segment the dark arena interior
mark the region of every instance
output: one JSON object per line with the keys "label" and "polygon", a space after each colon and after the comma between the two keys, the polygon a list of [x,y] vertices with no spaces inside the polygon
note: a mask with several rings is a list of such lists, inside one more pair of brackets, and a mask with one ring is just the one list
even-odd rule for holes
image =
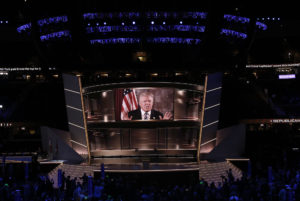
{"label": "dark arena interior", "polygon": [[0,11],[0,195],[0,201],[81,200],[102,201],[165,201],[169,200],[194,201],[300,201],[300,76],[298,72],[300,65],[300,17],[297,6],[284,2],[223,1],[141,1],[53,0],[15,0],[1,2]]}

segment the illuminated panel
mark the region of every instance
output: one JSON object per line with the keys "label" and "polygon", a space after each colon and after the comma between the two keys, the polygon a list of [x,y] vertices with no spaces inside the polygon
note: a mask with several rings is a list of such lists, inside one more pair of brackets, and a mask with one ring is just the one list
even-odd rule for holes
{"label": "illuminated panel", "polygon": [[236,16],[228,14],[225,14],[224,17],[225,20],[230,21],[240,22],[244,24],[245,23],[249,23],[250,21],[250,19],[245,17]]}
{"label": "illuminated panel", "polygon": [[247,34],[239,32],[232,30],[226,29],[222,29],[221,31],[221,35],[225,35],[227,36],[229,35],[244,39],[248,38],[247,37]]}
{"label": "illuminated panel", "polygon": [[200,153],[207,153],[211,151],[215,146],[216,140],[216,135],[218,128],[219,118],[220,106],[220,102],[222,87],[222,74],[220,73],[216,73],[208,75],[207,88],[205,100],[204,116],[203,123],[203,131],[202,135]]}
{"label": "illuminated panel", "polygon": [[[225,13],[224,18],[226,21],[230,21],[241,22],[242,24],[249,23],[250,21],[250,19],[245,17],[236,16],[228,14],[226,14]],[[260,29],[265,30],[267,29],[267,25],[263,23],[259,22],[256,22],[256,26]]]}
{"label": "illuminated panel", "polygon": [[[191,45],[196,44],[194,45],[200,44],[201,40],[199,39],[191,38],[187,38],[169,37],[157,37],[153,38],[149,38],[148,37],[147,42],[152,43],[172,44],[186,44]],[[129,44],[140,43],[142,39],[138,38],[109,38],[107,39],[96,39],[90,40],[90,43],[93,44]]]}
{"label": "illuminated panel", "polygon": [[[204,32],[205,30],[205,26],[185,25],[152,25],[147,28],[147,31],[154,31],[152,32],[159,31],[171,31],[190,32]],[[142,31],[141,27],[137,26],[98,26],[94,27],[87,27],[86,30],[87,33],[99,33],[118,32],[131,32]]]}
{"label": "illuminated panel", "polygon": [[293,64],[288,63],[286,64],[254,64],[246,65],[246,68],[278,68],[293,67],[299,67],[300,65],[300,63],[291,63]]}
{"label": "illuminated panel", "polygon": [[205,30],[205,26],[201,26],[185,25],[168,25],[170,26],[164,25],[151,25],[148,30],[149,31],[183,31],[199,32],[204,32]]}
{"label": "illuminated panel", "polygon": [[179,44],[190,44],[188,45],[195,44],[200,44],[201,40],[199,39],[189,38],[185,38],[169,37],[154,37],[156,38],[151,38],[147,39],[148,42],[153,43],[162,43]]}
{"label": "illuminated panel", "polygon": [[25,24],[17,28],[17,32],[20,33],[23,31],[25,31],[31,28],[31,23],[27,23],[29,24]]}
{"label": "illuminated panel", "polygon": [[112,32],[128,32],[141,31],[140,27],[136,26],[99,26],[95,27],[87,27],[86,30],[87,33],[92,33],[97,32],[101,33]]}
{"label": "illuminated panel", "polygon": [[37,22],[39,26],[44,26],[46,23],[46,25],[54,23],[66,22],[68,21],[68,17],[66,16],[58,16],[56,17],[52,17],[39,20]]}
{"label": "illuminated panel", "polygon": [[90,43],[93,44],[129,44],[138,43],[142,40],[139,38],[109,38],[107,39],[98,39],[90,40]]}
{"label": "illuminated panel", "polygon": [[265,30],[267,29],[267,25],[260,22],[256,22],[256,27],[257,25],[260,29]]}
{"label": "illuminated panel", "polygon": [[65,31],[61,31],[48,34],[40,36],[41,41],[45,41],[55,38],[67,37],[71,37],[70,32],[67,30],[63,30]]}
{"label": "illuminated panel", "polygon": [[[180,12],[182,13],[176,12],[163,12],[165,11],[157,12],[154,11],[150,12],[146,12],[145,15],[148,18],[179,18],[177,17],[185,18],[204,19],[206,19],[207,15],[207,13],[205,12]],[[93,20],[91,19],[116,18],[127,18],[131,19],[134,18],[138,18],[142,16],[140,12],[115,12],[113,13],[109,12],[111,13],[84,13],[83,16],[84,19],[88,19]]]}
{"label": "illuminated panel", "polygon": [[283,75],[279,75],[279,79],[295,79],[296,77],[296,75],[294,74],[285,74]]}

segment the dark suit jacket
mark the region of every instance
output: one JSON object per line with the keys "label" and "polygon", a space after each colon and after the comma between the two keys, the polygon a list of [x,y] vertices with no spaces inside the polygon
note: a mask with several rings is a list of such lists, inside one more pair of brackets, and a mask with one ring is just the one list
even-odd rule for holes
{"label": "dark suit jacket", "polygon": [[[137,109],[137,110],[130,111],[128,114],[129,119],[132,115],[132,120],[142,120],[142,116],[141,109]],[[162,118],[163,118],[163,114],[160,112],[152,109],[151,112],[150,120],[151,119],[156,120],[160,120],[160,115],[161,117]]]}

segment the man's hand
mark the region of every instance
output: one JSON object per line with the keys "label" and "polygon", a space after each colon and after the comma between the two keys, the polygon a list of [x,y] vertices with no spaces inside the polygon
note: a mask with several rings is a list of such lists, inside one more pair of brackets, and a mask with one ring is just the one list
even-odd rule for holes
{"label": "man's hand", "polygon": [[171,112],[166,112],[163,117],[161,116],[159,116],[160,120],[170,120],[172,117],[173,116]]}
{"label": "man's hand", "polygon": [[132,117],[134,116],[130,116],[129,118],[128,113],[124,113],[123,118],[123,120],[132,120]]}

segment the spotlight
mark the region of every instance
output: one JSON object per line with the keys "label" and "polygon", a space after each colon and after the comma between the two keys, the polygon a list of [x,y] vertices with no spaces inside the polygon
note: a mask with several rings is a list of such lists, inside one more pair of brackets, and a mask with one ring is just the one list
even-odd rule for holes
{"label": "spotlight", "polygon": [[151,21],[152,26],[154,23],[154,21]]}
{"label": "spotlight", "polygon": [[183,22],[181,21],[178,23],[183,24]]}
{"label": "spotlight", "polygon": [[125,23],[124,22],[121,23],[124,27]]}
{"label": "spotlight", "polygon": [[131,23],[134,25],[137,23],[134,21]]}
{"label": "spotlight", "polygon": [[99,26],[99,23],[96,23],[97,26]]}
{"label": "spotlight", "polygon": [[167,23],[164,21],[163,24],[164,25]]}
{"label": "spotlight", "polygon": [[88,26],[90,26],[90,23],[88,23]]}
{"label": "spotlight", "polygon": [[108,23],[105,22],[102,24],[106,25]]}

